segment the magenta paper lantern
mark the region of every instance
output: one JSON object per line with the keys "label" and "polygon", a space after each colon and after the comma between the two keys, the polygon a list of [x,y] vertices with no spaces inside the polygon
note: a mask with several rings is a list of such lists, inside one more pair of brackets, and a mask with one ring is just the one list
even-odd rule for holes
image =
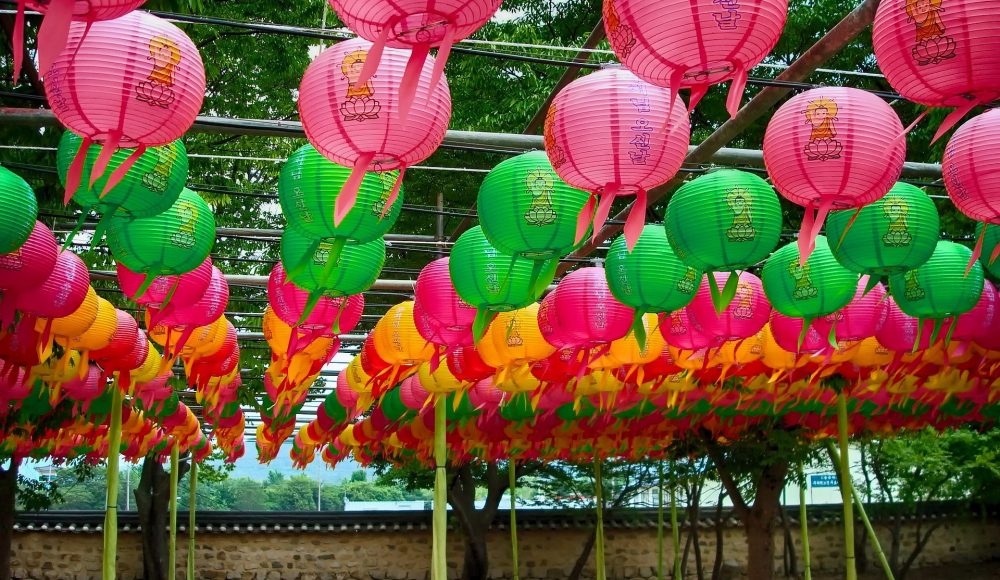
{"label": "magenta paper lantern", "polygon": [[970,311],[957,316],[957,322],[953,323],[949,331],[951,335],[949,340],[956,341],[975,341],[986,335],[995,333],[994,325],[998,304],[998,295],[996,287],[988,280],[984,280],[983,291],[977,304]]}
{"label": "magenta paper lantern", "polygon": [[202,295],[197,301],[191,304],[174,308],[169,312],[156,312],[151,315],[154,325],[163,324],[170,326],[199,327],[213,323],[224,314],[229,298],[229,286],[223,273],[216,267],[212,265],[212,273],[210,281]]}
{"label": "magenta paper lantern", "polygon": [[420,307],[422,313],[434,319],[450,331],[459,333],[470,332],[476,315],[476,309],[461,300],[456,291],[450,277],[449,268],[449,258],[445,257],[433,261],[423,268],[417,278],[414,289],[416,305]]}
{"label": "magenta paper lantern", "polygon": [[348,374],[346,371],[338,372],[335,390],[337,400],[343,406],[347,413],[349,420],[354,419],[362,410],[358,408],[358,403],[361,395],[349,387],[348,380]]}
{"label": "magenta paper lantern", "polygon": [[782,105],[769,122],[763,142],[764,161],[775,188],[784,198],[806,208],[798,240],[802,264],[809,257],[829,210],[857,208],[882,198],[893,186],[901,173],[907,149],[901,122],[890,106],[873,94],[858,89],[838,87],[822,87],[800,93]]}
{"label": "magenta paper lantern", "polygon": [[470,405],[477,410],[487,410],[499,408],[504,399],[504,392],[494,385],[493,377],[487,377],[475,383],[467,392]]}
{"label": "magenta paper lantern", "polygon": [[419,411],[425,407],[430,398],[430,394],[422,385],[417,374],[412,374],[403,380],[399,386],[399,394],[402,404],[411,410]]}
{"label": "magenta paper lantern", "polygon": [[[575,80],[559,92],[548,109],[544,125],[544,144],[550,161],[557,174],[571,186],[594,193],[579,215],[577,237],[582,238],[593,215],[595,237],[604,225],[616,196],[635,195],[635,200],[623,232],[630,252],[643,228],[648,190],[664,183],[674,176],[682,165],[690,143],[690,126],[686,108],[681,100],[666,89],[649,84],[622,67],[611,67]],[[601,200],[594,215],[595,197]]]}
{"label": "magenta paper lantern", "polygon": [[178,276],[158,276],[151,282],[146,290],[139,294],[147,275],[131,271],[121,263],[116,263],[116,271],[120,287],[127,297],[138,304],[152,306],[162,310],[170,306],[186,306],[197,302],[204,294],[212,278],[213,263],[210,257],[192,271]]}
{"label": "magenta paper lantern", "polygon": [[555,297],[555,292],[550,292],[540,301],[537,315],[537,319],[540,331],[543,338],[547,343],[560,350],[570,350],[575,346],[575,342],[566,329],[562,327],[560,319],[554,305]]}
{"label": "magenta paper lantern", "polygon": [[144,4],[145,0],[18,0],[17,12],[13,34],[14,76],[15,84],[20,76],[24,53],[23,40],[25,7],[45,15],[39,28],[37,41],[38,73],[42,76],[46,75],[51,64],[67,44],[71,21],[87,23],[118,18]]}
{"label": "magenta paper lantern", "polygon": [[120,181],[147,147],[165,145],[180,138],[193,124],[202,104],[206,87],[204,66],[196,46],[180,29],[163,19],[140,11],[134,11],[114,20],[72,23],[66,47],[55,60],[45,78],[46,96],[54,114],[64,126],[85,138],[66,175],[66,199],[72,196],[79,185],[87,151],[91,143],[102,143],[103,147],[90,174],[91,185],[105,173],[108,163],[117,148],[134,148],[133,153],[111,174],[103,189],[108,192]]}
{"label": "magenta paper lantern", "polygon": [[445,347],[445,352],[454,348],[474,346],[475,343],[471,325],[456,325],[450,326],[427,313],[424,302],[415,301],[412,314],[418,334],[427,342]]}
{"label": "magenta paper lantern", "polygon": [[[966,122],[956,131],[947,144],[942,163],[942,172],[948,194],[955,206],[964,214],[974,220],[991,224],[1000,224],[1000,109],[992,109]],[[986,227],[980,231],[970,264],[980,258]],[[1000,243],[990,257],[990,264],[1000,255]]]}
{"label": "magenta paper lantern", "polygon": [[857,341],[874,336],[884,323],[887,312],[886,292],[885,285],[876,282],[869,290],[868,286],[875,281],[867,276],[861,276],[855,296],[847,306],[829,315],[822,318],[822,324],[833,327],[837,341]]}
{"label": "magenta paper lantern", "polygon": [[872,33],[872,43],[879,67],[892,87],[906,99],[931,107],[958,107],[938,128],[934,141],[955,124],[976,105],[988,103],[1000,97],[1000,23],[1000,12],[993,0],[895,0],[881,2],[875,16]]}
{"label": "magenta paper lantern", "polygon": [[573,271],[562,279],[554,292],[552,303],[552,310],[562,334],[572,346],[583,348],[592,348],[608,344],[627,335],[634,319],[634,310],[619,302],[610,291],[604,269],[599,267],[585,267]]}
{"label": "magenta paper lantern", "polygon": [[905,314],[896,304],[892,296],[888,295],[885,300],[886,304],[886,312],[885,321],[875,335],[880,344],[891,351],[900,352],[908,352],[928,349],[931,344],[930,338],[933,333],[935,321],[930,319],[922,322],[918,319]]}
{"label": "magenta paper lantern", "polygon": [[675,95],[680,88],[692,88],[690,108],[695,106],[710,85],[732,80],[726,106],[731,116],[736,114],[751,69],[761,62],[774,47],[780,37],[786,19],[788,0],[603,0],[603,17],[606,33],[612,47],[621,62],[638,76],[650,83],[667,88]]}
{"label": "magenta paper lantern", "polygon": [[[764,293],[761,279],[754,274],[744,271],[734,273],[739,277],[733,299],[722,313],[716,312],[707,278],[703,278],[692,302],[686,307],[688,316],[693,319],[706,335],[711,336],[715,345],[728,341],[737,341],[751,337],[761,330],[770,318],[771,306]],[[718,288],[724,287],[731,273],[727,272],[713,272]]]}
{"label": "magenta paper lantern", "polygon": [[103,393],[106,383],[101,383],[101,371],[95,365],[89,365],[83,377],[74,376],[69,381],[62,383],[61,389],[65,396],[72,401],[87,402],[94,400]]}
{"label": "magenta paper lantern", "polygon": [[90,284],[89,272],[87,266],[80,258],[70,251],[61,251],[58,255],[50,274],[40,285],[17,294],[16,309],[41,318],[51,319],[64,317],[73,314],[86,298]]}
{"label": "magenta paper lantern", "polygon": [[274,312],[285,324],[314,333],[318,337],[322,335],[331,335],[351,332],[360,321],[364,309],[365,301],[362,294],[345,297],[335,297],[321,296],[308,316],[304,316],[309,299],[309,292],[299,288],[289,281],[281,263],[277,263],[271,272],[268,283],[268,300]]}
{"label": "magenta paper lantern", "polygon": [[59,251],[59,246],[51,230],[41,222],[36,221],[33,229],[27,240],[16,251],[5,254],[0,254],[0,290],[9,291],[18,291],[33,288],[48,278],[56,262]]}
{"label": "magenta paper lantern", "polygon": [[361,37],[341,42],[324,51],[308,66],[300,85],[298,107],[304,130],[309,141],[323,156],[338,164],[354,168],[337,198],[334,210],[334,224],[338,226],[353,205],[365,171],[401,170],[385,206],[391,207],[396,199],[406,168],[429,157],[442,142],[451,116],[451,98],[446,79],[432,85],[431,79],[434,60],[429,56],[415,79],[411,78],[414,93],[409,97],[402,88],[410,51],[391,48],[384,48],[375,75],[362,82],[361,75],[373,46]]}
{"label": "magenta paper lantern", "polygon": [[829,329],[821,319],[814,319],[803,334],[803,328],[806,323],[804,319],[786,316],[773,309],[770,321],[770,329],[776,344],[787,352],[812,354],[820,352],[831,347],[828,333]]}
{"label": "magenta paper lantern", "polygon": [[698,350],[710,346],[713,342],[713,337],[709,334],[691,318],[686,308],[682,308],[669,313],[660,313],[659,318],[659,331],[669,346],[683,350]]}
{"label": "magenta paper lantern", "polygon": [[[408,66],[413,72],[402,80],[403,86],[415,83],[415,74],[422,69],[431,47],[439,47],[430,86],[435,85],[440,79],[453,44],[471,35],[489,20],[501,4],[501,0],[328,0],[336,13],[348,28],[362,38],[373,43],[369,58],[361,72],[358,83],[366,83],[377,70],[385,47],[411,50]],[[412,88],[405,90],[401,89],[401,95],[412,95]]]}

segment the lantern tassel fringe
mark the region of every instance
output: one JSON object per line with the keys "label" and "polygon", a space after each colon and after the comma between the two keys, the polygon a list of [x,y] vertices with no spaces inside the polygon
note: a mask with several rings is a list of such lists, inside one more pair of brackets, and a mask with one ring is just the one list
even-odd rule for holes
{"label": "lantern tassel fringe", "polygon": [[64,205],[68,205],[69,202],[75,194],[81,184],[83,171],[86,161],[88,151],[90,147],[94,142],[88,137],[84,137],[67,171],[64,198]]}
{"label": "lantern tassel fringe", "polygon": [[742,63],[738,66],[730,85],[726,103],[727,110],[731,118],[735,118],[739,110],[743,95],[748,79],[748,72]]}
{"label": "lantern tassel fringe", "polygon": [[353,207],[366,171],[374,159],[376,153],[374,151],[363,153],[356,159],[350,175],[341,188],[339,193],[335,202],[334,215],[334,226],[339,226],[343,220]]}
{"label": "lantern tassel fringe", "polygon": [[941,137],[951,129],[975,107],[980,104],[979,99],[972,99],[960,107],[957,108],[947,115],[938,128],[931,142],[932,145]]}
{"label": "lantern tassel fringe", "polygon": [[637,192],[633,205],[626,220],[623,230],[628,251],[632,252],[642,232],[645,222],[645,216],[647,204],[647,193],[645,189],[640,188]]}
{"label": "lantern tassel fringe", "polygon": [[[414,47],[406,66],[399,89],[398,114],[400,121],[405,125],[407,121],[410,108],[415,99],[420,76],[429,53],[429,45],[423,44]],[[434,87],[431,87],[427,90],[432,91]]]}
{"label": "lantern tassel fringe", "polygon": [[[69,34],[71,22],[74,10],[74,0],[52,0],[40,27],[38,32],[37,45],[38,71],[41,76],[45,76],[66,45]],[[23,10],[23,3],[19,3],[19,8]]]}
{"label": "lantern tassel fringe", "polygon": [[17,8],[12,36],[13,64],[13,81],[16,86],[18,82],[23,64],[24,52],[25,0],[19,0],[17,4]]}

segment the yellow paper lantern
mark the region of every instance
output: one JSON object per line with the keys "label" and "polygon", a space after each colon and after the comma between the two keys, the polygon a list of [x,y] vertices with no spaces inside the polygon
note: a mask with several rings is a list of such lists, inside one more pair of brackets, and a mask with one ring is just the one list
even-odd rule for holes
{"label": "yellow paper lantern", "polygon": [[394,367],[411,366],[430,360],[435,353],[435,348],[420,335],[416,327],[413,316],[414,301],[404,301],[390,308],[383,317],[376,325],[372,334],[375,348],[380,358]]}
{"label": "yellow paper lantern", "polygon": [[437,394],[445,394],[459,391],[471,385],[456,378],[449,368],[447,364],[441,364],[432,372],[430,363],[422,363],[417,368],[417,373],[419,377],[420,384],[428,393]]}
{"label": "yellow paper lantern", "polygon": [[494,320],[477,346],[480,356],[486,364],[498,369],[504,369],[517,365],[522,365],[545,358],[554,353],[556,349],[544,340],[538,325],[537,315],[539,307],[537,302],[526,307],[512,311],[500,313]]}

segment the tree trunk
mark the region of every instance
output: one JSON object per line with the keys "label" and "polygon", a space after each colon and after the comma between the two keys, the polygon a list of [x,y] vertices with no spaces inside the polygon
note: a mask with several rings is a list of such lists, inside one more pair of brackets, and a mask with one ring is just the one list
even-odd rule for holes
{"label": "tree trunk", "polygon": [[722,511],[725,495],[721,490],[718,496],[715,514],[715,555],[712,572],[711,580],[718,580],[721,576],[724,559],[724,534],[725,522]]}
{"label": "tree trunk", "polygon": [[[142,532],[143,562],[143,579],[148,580],[166,580],[169,576],[168,572],[169,552],[168,535],[170,488],[170,476],[161,463],[151,454],[144,459],[139,483],[135,491],[136,507]],[[189,465],[186,460],[178,463],[179,478],[185,474]]]}
{"label": "tree trunk", "polygon": [[12,459],[10,465],[7,469],[0,468],[0,579],[5,580],[11,578],[11,555],[16,503],[17,479],[19,464],[19,460]]}
{"label": "tree trunk", "polygon": [[748,554],[748,580],[773,580],[774,576],[775,545],[774,536],[776,528],[780,495],[783,488],[788,468],[788,461],[780,461],[764,467],[756,486],[756,494],[753,505],[746,513],[743,519],[747,538]]}
{"label": "tree trunk", "polygon": [[467,537],[466,542],[462,576],[463,580],[487,580],[489,568],[488,555],[485,533],[481,534],[477,534],[477,537]]}
{"label": "tree trunk", "polygon": [[487,464],[485,476],[487,495],[484,507],[477,513],[475,505],[476,482],[470,465],[465,465],[454,470],[448,492],[448,500],[463,531],[466,543],[462,574],[462,580],[487,580],[489,573],[489,563],[486,536],[499,508],[499,504],[508,486],[508,478],[500,476],[500,471],[496,463]]}
{"label": "tree trunk", "polygon": [[567,580],[579,580],[588,561],[596,541],[596,527],[590,533],[570,573],[567,577]]}

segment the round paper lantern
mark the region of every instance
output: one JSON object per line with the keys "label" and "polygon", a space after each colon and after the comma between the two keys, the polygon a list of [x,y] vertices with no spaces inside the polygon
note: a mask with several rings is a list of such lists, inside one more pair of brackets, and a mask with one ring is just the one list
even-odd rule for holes
{"label": "round paper lantern", "polygon": [[[442,354],[451,348],[474,345],[474,339],[472,331],[472,324],[450,326],[428,314],[424,308],[424,303],[419,301],[414,304],[413,313],[414,321],[421,337],[428,342],[441,347]],[[471,314],[475,315],[474,309]]]}
{"label": "round paper lantern", "polygon": [[503,161],[491,170],[480,187],[477,202],[477,211],[483,232],[492,245],[506,253],[534,260],[539,269],[545,260],[560,257],[571,252],[586,233],[586,226],[579,230],[576,217],[584,211],[588,223],[594,209],[584,210],[590,196],[586,192],[570,187],[557,175],[543,151],[531,151]]}
{"label": "round paper lantern", "polygon": [[0,289],[7,291],[19,291],[33,288],[50,276],[59,253],[59,247],[51,230],[40,222],[36,221],[28,237],[19,247],[8,253],[0,254]]}
{"label": "round paper lantern", "polygon": [[901,353],[906,353],[918,350],[925,350],[930,347],[934,323],[930,321],[922,321],[915,317],[908,315],[899,308],[895,299],[891,295],[886,298],[886,312],[885,321],[875,336],[879,343],[889,350]]}
{"label": "round paper lantern", "polygon": [[350,177],[351,169],[336,164],[319,154],[312,145],[306,144],[291,155],[281,170],[278,188],[282,213],[290,225],[309,237],[319,240],[333,238],[341,243],[366,243],[382,236],[389,231],[398,218],[403,206],[402,187],[391,206],[388,201],[399,172],[365,173],[360,183],[353,206],[349,208],[340,224],[334,224],[333,209],[339,202],[341,189]]}
{"label": "round paper lantern", "polygon": [[[1000,162],[997,158],[1000,153],[1000,141],[996,135],[1000,127],[1000,110],[993,109],[966,122],[958,129],[948,143],[942,162],[942,172],[948,194],[955,206],[965,215],[976,221],[1000,225]],[[973,253],[973,259],[979,259],[983,243],[983,231],[981,231]],[[997,74],[998,87],[1000,91],[1000,74]],[[994,261],[996,256],[990,254],[990,261]]]}
{"label": "round paper lantern", "polygon": [[434,351],[430,344],[420,336],[413,319],[413,301],[404,301],[390,308],[376,326],[372,333],[375,347],[379,355],[383,360],[391,365],[404,366],[415,365],[425,361],[429,361]]}
{"label": "round paper lantern", "polygon": [[996,287],[989,280],[984,280],[983,290],[979,300],[973,308],[967,312],[958,316],[951,331],[951,340],[962,341],[974,341],[982,336],[993,332],[993,324],[996,319],[998,296]]}
{"label": "round paper lantern", "polygon": [[133,317],[127,313],[115,308],[116,322],[110,343],[104,348],[96,350],[91,353],[91,359],[104,366],[104,361],[117,359],[126,356],[135,347],[136,337],[140,334],[138,325]]}
{"label": "round paper lantern", "polygon": [[767,260],[762,270],[761,278],[765,293],[773,308],[786,316],[804,319],[808,323],[817,318],[831,314],[847,305],[856,293],[859,276],[840,265],[833,256],[829,248],[826,237],[818,236],[815,241],[815,251],[803,262],[797,243],[790,243],[777,250]]}
{"label": "round paper lantern", "polygon": [[659,320],[659,330],[668,345],[675,348],[685,350],[697,350],[707,347],[712,343],[713,337],[707,334],[689,315],[685,307],[672,312],[661,314]]}
{"label": "round paper lantern", "polygon": [[114,258],[132,271],[147,275],[143,285],[136,292],[141,295],[157,276],[168,275],[178,275],[193,271],[207,259],[215,241],[215,218],[209,205],[197,193],[184,189],[174,204],[165,212],[151,217],[132,219],[117,215],[112,218],[107,231],[107,244]]}
{"label": "round paper lantern", "polygon": [[152,306],[161,310],[166,310],[168,306],[190,305],[196,302],[202,297],[212,278],[213,272],[213,264],[211,258],[207,258],[192,271],[176,276],[157,276],[143,293],[139,294],[146,279],[144,274],[133,272],[120,263],[116,263],[116,272],[119,284],[125,296],[140,305]]}
{"label": "round paper lantern", "polygon": [[71,315],[85,300],[90,290],[88,267],[77,255],[69,251],[61,251],[58,255],[49,275],[41,284],[29,290],[16,295],[16,309],[43,318],[58,318]]}
{"label": "round paper lantern", "polygon": [[932,256],[919,268],[890,276],[890,290],[898,306],[904,313],[922,320],[935,319],[935,329],[931,337],[931,343],[935,341],[945,319],[970,311],[978,302],[982,293],[984,278],[982,266],[976,261],[966,273],[972,252],[969,248],[953,242],[943,240],[938,242]]}
{"label": "round paper lantern", "polygon": [[321,295],[334,297],[359,294],[371,287],[380,273],[385,261],[385,242],[381,237],[367,243],[345,246],[339,257],[332,259],[333,244],[324,241],[314,248],[314,241],[292,228],[287,228],[282,235],[280,249],[281,259],[288,280],[311,294],[311,301],[316,302]]}
{"label": "round paper lantern", "polygon": [[87,352],[106,348],[110,345],[117,327],[117,319],[115,307],[108,301],[98,296],[96,301],[97,305],[94,321],[84,332],[74,335],[56,336],[56,341],[67,349],[79,351],[86,357]]}
{"label": "round paper lantern", "polygon": [[920,266],[932,255],[939,235],[939,217],[935,204],[924,191],[915,186],[901,182],[895,184],[883,198],[863,207],[859,211],[853,210],[832,211],[828,217],[826,231],[834,256],[843,266],[852,271],[872,276],[873,282],[880,276],[906,271]]}
{"label": "round paper lantern", "polygon": [[[509,369],[514,366],[540,360],[555,352],[555,348],[545,341],[538,326],[538,304],[534,303],[521,309],[500,313],[477,346],[477,350],[485,363],[497,369]],[[499,373],[497,382],[501,382],[505,373]]]}
{"label": "round paper lantern", "polygon": [[474,382],[484,379],[493,375],[495,371],[494,368],[485,363],[475,348],[469,347],[459,347],[450,350],[445,357],[450,370],[455,377],[466,382]]}
{"label": "round paper lantern", "polygon": [[902,124],[893,109],[879,97],[859,89],[839,87],[823,87],[799,93],[779,108],[768,124],[763,143],[764,161],[775,188],[784,198],[806,208],[798,240],[803,261],[807,259],[828,213],[834,209],[857,208],[882,198],[892,187],[901,173],[906,151]]}
{"label": "round paper lantern", "polygon": [[38,206],[33,190],[20,176],[0,166],[0,255],[13,252],[26,242],[32,232],[37,218]]}
{"label": "round paper lantern", "polygon": [[[779,200],[773,189],[761,178],[751,173],[735,170],[724,169],[708,173],[684,184],[670,199],[665,216],[666,235],[676,255],[686,264],[704,272],[745,270],[763,260],[777,245],[782,223],[782,212]],[[721,295],[714,285],[714,278],[708,277],[714,296]],[[724,301],[717,299],[716,306],[720,310],[725,307]]]}
{"label": "round paper lantern", "polygon": [[956,111],[945,120],[935,136],[935,140],[957,122],[976,105],[988,103],[1000,97],[1000,38],[995,34],[1000,22],[1000,14],[989,0],[901,0],[880,4],[875,16],[872,33],[872,43],[878,64],[890,85],[906,99],[931,107],[958,107]]}
{"label": "round paper lantern", "polygon": [[179,138],[191,127],[201,107],[206,87],[204,67],[196,46],[180,29],[165,20],[143,12],[131,12],[121,17],[109,21],[73,22],[66,47],[54,61],[45,78],[46,95],[54,114],[64,126],[84,138],[82,146],[67,171],[67,197],[73,196],[80,182],[85,156],[91,142],[101,143],[103,147],[93,166],[90,177],[91,183],[103,175],[115,150],[120,147],[135,149],[111,174],[104,187],[105,192],[113,189],[148,147],[166,145]]}
{"label": "round paper lantern", "polygon": [[858,283],[856,293],[848,305],[823,318],[824,324],[834,326],[836,341],[859,341],[874,336],[885,321],[886,313],[886,289],[881,283],[872,283],[868,276],[862,276]]}
{"label": "round paper lantern", "polygon": [[558,321],[557,327],[563,343],[567,346],[588,349],[608,344],[613,341],[624,337],[632,326],[635,313],[632,309],[617,301],[610,291],[604,269],[599,267],[587,267],[574,270],[562,279],[553,295],[551,306],[552,314]]}
{"label": "round paper lantern", "polygon": [[212,272],[210,281],[200,298],[192,304],[175,307],[168,312],[157,312],[152,306],[147,309],[150,314],[153,325],[162,324],[169,326],[180,326],[192,329],[196,327],[210,324],[220,318],[224,314],[229,298],[229,286],[223,273],[216,267],[212,265]]}
{"label": "round paper lantern", "polygon": [[592,218],[595,236],[603,227],[616,196],[636,195],[624,228],[624,234],[630,251],[642,230],[647,204],[647,191],[668,181],[681,167],[690,143],[690,126],[686,108],[675,92],[649,84],[622,67],[614,66],[577,79],[559,91],[549,107],[544,124],[545,148],[552,167],[571,186],[594,192],[580,212],[576,229],[576,240],[582,239]]}
{"label": "round paper lantern", "polygon": [[461,333],[470,331],[475,319],[476,309],[462,301],[452,283],[449,268],[450,258],[445,257],[435,260],[423,268],[417,278],[414,289],[415,302],[423,313],[437,321],[449,331]]}
{"label": "round paper lantern", "polygon": [[[90,146],[86,152],[80,175],[81,185],[72,197],[86,212],[93,211],[105,214],[112,214],[121,211],[133,217],[149,217],[164,212],[174,204],[184,187],[188,174],[188,161],[187,152],[181,139],[159,147],[150,147],[136,159],[134,163],[116,186],[105,192],[105,186],[109,178],[108,174],[99,177],[90,185],[91,172],[100,152],[100,147]],[[65,131],[60,139],[56,159],[57,173],[62,184],[67,186],[67,175],[73,161],[80,152],[84,139],[71,131]],[[123,164],[134,152],[127,149],[119,149],[112,156],[107,168],[112,172]]]}
{"label": "round paper lantern", "polygon": [[609,288],[616,299],[636,311],[637,317],[649,311],[655,313],[672,311],[685,307],[693,299],[702,275],[701,271],[683,263],[676,254],[668,241],[664,228],[658,225],[645,225],[634,247],[629,251],[623,235],[613,241],[608,251],[605,269]]}
{"label": "round paper lantern", "polygon": [[99,306],[97,292],[88,284],[84,299],[73,312],[66,316],[52,319],[51,322],[44,322],[40,319],[36,324],[36,329],[50,323],[50,331],[53,337],[69,338],[84,334],[96,320]]}
{"label": "round paper lantern", "polygon": [[328,334],[350,333],[360,321],[365,303],[363,294],[358,294],[347,297],[334,298],[325,296],[320,297],[311,313],[305,315],[305,309],[308,302],[309,293],[299,288],[287,280],[283,266],[279,262],[272,270],[268,283],[268,300],[276,315],[288,325],[298,327],[311,333]]}
{"label": "round paper lantern", "polygon": [[686,308],[688,315],[704,332],[712,337],[715,344],[730,341],[744,340],[758,333],[770,319],[771,307],[765,296],[760,278],[746,271],[740,271],[731,273],[715,272],[708,275],[716,277],[716,287],[724,287],[730,277],[736,277],[737,281],[733,299],[722,312],[717,312],[713,303],[708,281],[702,281],[698,291],[692,302]]}
{"label": "round paper lantern", "polygon": [[539,272],[535,272],[536,262],[516,257],[500,251],[491,245],[480,226],[476,226],[463,233],[452,247],[448,266],[452,283],[461,300],[475,308],[477,313],[473,328],[474,337],[478,340],[483,334],[495,314],[523,308],[538,299],[553,279],[558,261],[552,260]]}
{"label": "round paper lantern", "polygon": [[363,81],[361,76],[373,44],[360,37],[337,43],[321,53],[307,69],[300,84],[298,106],[304,130],[311,144],[326,158],[353,169],[337,198],[333,222],[338,226],[353,205],[365,171],[401,170],[386,202],[390,207],[394,204],[406,168],[429,157],[443,140],[451,114],[451,98],[446,80],[431,84],[433,58],[427,57],[430,62],[420,63],[419,74],[411,73],[408,86],[402,87],[410,51],[385,47],[379,60],[377,53],[370,56],[379,62],[375,73]]}
{"label": "round paper lantern", "polygon": [[618,59],[633,72],[646,81],[669,89],[673,95],[681,88],[692,88],[691,109],[711,85],[732,80],[726,107],[732,117],[736,114],[750,70],[762,61],[778,42],[786,19],[787,0],[741,0],[737,2],[722,2],[711,0],[669,0],[665,2],[652,2],[648,0],[603,0],[603,19],[607,37]]}

